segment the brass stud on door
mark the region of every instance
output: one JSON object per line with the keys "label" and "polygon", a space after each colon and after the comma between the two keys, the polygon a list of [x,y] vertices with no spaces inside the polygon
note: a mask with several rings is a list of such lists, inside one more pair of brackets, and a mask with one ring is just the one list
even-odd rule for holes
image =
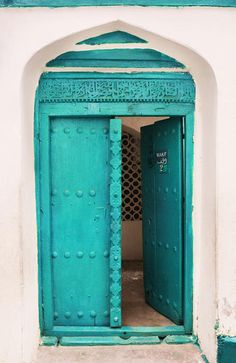
{"label": "brass stud on door", "polygon": [[98,315],[97,314],[96,311],[91,311],[90,314],[91,317],[94,318]]}
{"label": "brass stud on door", "polygon": [[83,196],[83,192],[80,190],[79,190],[76,192],[76,196],[79,198],[81,198]]}
{"label": "brass stud on door", "polygon": [[109,252],[110,251],[106,250],[104,252],[104,257],[107,258],[109,257]]}
{"label": "brass stud on door", "polygon": [[95,190],[90,190],[90,193],[89,191],[90,196],[94,197],[96,194]]}
{"label": "brass stud on door", "polygon": [[90,258],[95,258],[96,256],[96,252],[95,251],[91,251],[89,255]]}
{"label": "brass stud on door", "polygon": [[84,314],[83,315],[83,311],[78,311],[77,316],[79,317],[77,318],[82,318]]}
{"label": "brass stud on door", "polygon": [[84,253],[82,251],[78,251],[77,254],[78,259],[79,258],[83,258]]}

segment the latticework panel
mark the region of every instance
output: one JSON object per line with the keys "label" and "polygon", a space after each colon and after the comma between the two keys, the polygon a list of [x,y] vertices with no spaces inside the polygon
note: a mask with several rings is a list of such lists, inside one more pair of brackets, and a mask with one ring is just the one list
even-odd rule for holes
{"label": "latticework panel", "polygon": [[133,221],[142,219],[141,196],[141,176],[140,153],[140,139],[131,134],[126,131],[123,131],[122,138],[122,221]]}

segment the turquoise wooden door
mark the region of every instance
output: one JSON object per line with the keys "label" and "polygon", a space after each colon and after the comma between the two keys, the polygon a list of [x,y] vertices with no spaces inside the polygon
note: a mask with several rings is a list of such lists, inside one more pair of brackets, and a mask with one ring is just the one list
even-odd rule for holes
{"label": "turquoise wooden door", "polygon": [[182,122],[180,117],[171,117],[170,119],[158,122],[152,125],[141,128],[141,152],[142,174],[143,216],[144,263],[144,273],[145,295],[146,301],[156,310],[178,324],[182,323],[183,317],[183,262],[182,258],[183,242],[183,152]]}
{"label": "turquoise wooden door", "polygon": [[40,181],[42,268],[42,285],[44,330],[51,330],[56,326],[121,326],[120,296],[121,288],[120,233],[121,227],[120,217],[121,199],[121,151],[120,147],[121,133],[121,121],[117,119],[76,117],[50,117],[41,114],[40,125]]}

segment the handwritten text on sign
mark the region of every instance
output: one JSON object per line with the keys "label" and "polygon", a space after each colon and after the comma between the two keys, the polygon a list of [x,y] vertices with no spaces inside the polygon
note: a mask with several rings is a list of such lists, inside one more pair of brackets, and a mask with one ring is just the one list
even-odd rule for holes
{"label": "handwritten text on sign", "polygon": [[166,173],[168,170],[168,152],[166,151],[158,151],[160,152],[156,152],[156,161],[159,167],[159,172],[162,173]]}

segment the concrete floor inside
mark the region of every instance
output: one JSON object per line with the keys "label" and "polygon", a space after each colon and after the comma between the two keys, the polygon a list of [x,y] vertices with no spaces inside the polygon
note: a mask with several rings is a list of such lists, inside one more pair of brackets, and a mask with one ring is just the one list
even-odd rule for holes
{"label": "concrete floor inside", "polygon": [[142,261],[131,261],[123,261],[122,266],[122,320],[124,326],[147,326],[151,327],[160,326],[166,326],[175,325],[174,323],[156,311],[150,306],[145,302],[144,292],[143,271],[143,265]]}

